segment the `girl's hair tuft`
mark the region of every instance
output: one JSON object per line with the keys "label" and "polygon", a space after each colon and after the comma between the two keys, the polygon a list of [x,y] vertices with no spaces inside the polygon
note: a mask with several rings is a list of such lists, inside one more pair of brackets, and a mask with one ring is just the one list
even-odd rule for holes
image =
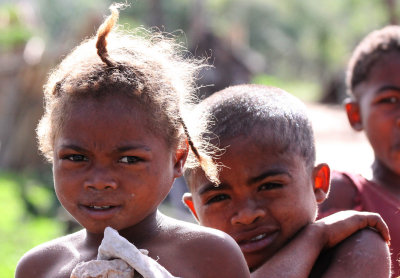
{"label": "girl's hair tuft", "polygon": [[116,67],[116,62],[112,61],[109,55],[106,46],[107,48],[107,41],[106,39],[108,35],[117,23],[119,17],[119,13],[118,9],[123,7],[122,4],[114,4],[110,6],[111,16],[110,14],[98,29],[97,34],[97,40],[96,44],[97,52],[102,61],[110,67]]}

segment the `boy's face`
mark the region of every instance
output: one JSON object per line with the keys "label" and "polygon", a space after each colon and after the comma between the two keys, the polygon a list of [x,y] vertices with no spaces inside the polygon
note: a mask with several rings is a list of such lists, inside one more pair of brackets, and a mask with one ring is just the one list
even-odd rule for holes
{"label": "boy's face", "polygon": [[[223,141],[223,146],[228,146],[220,161],[224,166],[220,174],[221,184],[217,187],[209,182],[204,175],[198,172],[191,176],[188,181],[191,188],[191,194],[185,195],[184,200],[188,206],[193,208],[192,212],[196,215],[200,224],[221,230],[232,236],[239,245],[245,257],[250,270],[254,270],[271,257],[291,239],[301,228],[315,220],[317,205],[313,184],[313,173],[312,169],[307,168],[303,158],[296,154],[289,152],[279,152],[279,146],[270,143],[267,138],[260,136],[253,132],[246,137],[242,136],[228,141]],[[320,195],[316,197],[321,201],[325,194]]]}
{"label": "boy's face", "polygon": [[358,102],[351,103],[347,105],[347,111],[351,125],[357,130],[364,130],[374,151],[377,162],[383,163],[388,168],[392,171],[400,175],[400,73],[400,52],[390,52],[382,57],[382,59],[373,66],[367,79],[355,88],[355,92]]}
{"label": "boy's face", "polygon": [[57,134],[54,143],[54,154],[53,169],[55,190],[58,198],[66,210],[83,226],[91,233],[103,233],[105,227],[110,226],[118,230],[130,227],[140,222],[155,212],[158,206],[168,193],[175,177],[179,176],[185,156],[180,156],[168,147],[164,139],[150,132],[147,127],[147,120],[150,115],[126,97],[119,95],[99,101],[91,99],[79,100],[70,107],[70,111],[65,117],[65,122]]}

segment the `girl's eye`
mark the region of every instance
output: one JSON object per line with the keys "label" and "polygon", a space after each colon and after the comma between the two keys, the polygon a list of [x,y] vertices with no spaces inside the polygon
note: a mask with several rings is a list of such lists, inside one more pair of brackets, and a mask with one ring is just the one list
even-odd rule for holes
{"label": "girl's eye", "polygon": [[63,158],[64,159],[69,160],[75,162],[89,161],[87,160],[89,159],[85,156],[80,154],[71,154],[73,155],[68,155]]}
{"label": "girl's eye", "polygon": [[134,156],[124,156],[119,159],[119,162],[124,163],[131,164],[136,163],[141,161],[143,160],[138,157]]}
{"label": "girl's eye", "polygon": [[217,195],[213,197],[206,202],[206,204],[216,203],[217,202],[221,202],[225,200],[229,199],[229,196],[225,194],[221,194]]}
{"label": "girl's eye", "polygon": [[263,184],[258,187],[258,191],[269,190],[271,190],[275,189],[282,188],[283,185],[281,183],[269,182],[264,184]]}

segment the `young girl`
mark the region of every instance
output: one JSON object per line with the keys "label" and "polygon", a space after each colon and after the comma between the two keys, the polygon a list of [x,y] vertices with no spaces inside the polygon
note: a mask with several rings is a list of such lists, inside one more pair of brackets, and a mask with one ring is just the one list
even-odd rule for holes
{"label": "young girl", "polygon": [[397,277],[400,273],[399,261],[400,253],[400,223],[399,219],[400,199],[400,62],[400,26],[389,26],[372,32],[361,41],[354,51],[349,63],[347,74],[347,86],[350,97],[346,104],[346,110],[350,125],[357,131],[364,131],[374,152],[375,158],[372,167],[373,178],[369,180],[360,175],[340,172],[333,172],[331,191],[328,200],[322,204],[320,211],[321,217],[339,210],[354,209],[379,213],[387,223],[392,237],[390,249],[392,254],[393,277]]}
{"label": "young girl", "polygon": [[144,38],[113,30],[119,13],[114,5],[111,15],[99,29],[96,36],[84,42],[70,53],[51,74],[45,87],[45,113],[37,128],[40,149],[53,164],[54,185],[57,196],[62,205],[85,229],[40,245],[25,254],[17,266],[16,277],[53,277],[70,277],[71,272],[78,263],[95,259],[106,227],[110,226],[138,248],[147,249],[150,256],[176,277],[248,277],[249,273],[244,258],[234,240],[222,232],[175,220],[161,214],[156,208],[167,195],[175,178],[180,176],[190,147],[211,180],[217,180],[213,166],[209,159],[195,147],[201,145],[189,136],[187,126],[192,125],[184,116],[185,109],[193,94],[194,73],[200,68],[200,63],[183,59],[178,53],[176,44],[158,34],[148,34]]}

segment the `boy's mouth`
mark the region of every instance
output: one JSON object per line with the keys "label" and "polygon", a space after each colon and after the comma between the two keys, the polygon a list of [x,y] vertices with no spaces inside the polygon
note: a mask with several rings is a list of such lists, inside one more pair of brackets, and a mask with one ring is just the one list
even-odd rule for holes
{"label": "boy's mouth", "polygon": [[250,238],[250,242],[252,242],[260,240],[266,237],[268,235],[265,233],[262,234],[257,236],[251,239]]}
{"label": "boy's mouth", "polygon": [[247,238],[243,238],[237,242],[241,249],[243,253],[250,253],[259,251],[266,248],[271,244],[272,244],[278,235],[278,231],[270,231],[272,232],[268,232],[260,233],[257,235]]}

